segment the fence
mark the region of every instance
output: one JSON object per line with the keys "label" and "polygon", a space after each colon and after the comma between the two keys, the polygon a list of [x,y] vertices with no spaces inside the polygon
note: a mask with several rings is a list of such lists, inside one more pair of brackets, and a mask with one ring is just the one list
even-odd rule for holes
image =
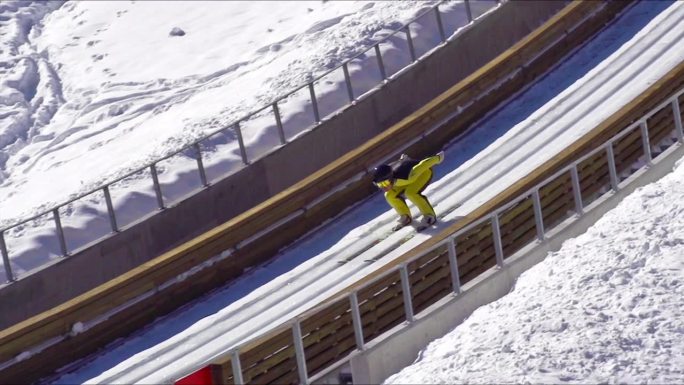
{"label": "fence", "polygon": [[606,194],[619,191],[627,183],[626,179],[641,169],[649,167],[657,157],[674,145],[681,146],[684,142],[680,96],[684,93],[684,89],[680,89],[636,121],[597,147],[581,156],[513,200],[459,230],[408,260],[329,302],[291,320],[266,336],[259,336],[208,362],[197,373],[204,373],[211,383],[310,383],[324,377],[330,370],[364,350],[366,344],[403,322],[413,323],[416,314],[448,295],[459,295],[463,285],[491,268],[504,267],[505,261],[526,245],[544,240],[550,231],[573,216],[580,217],[587,206]]}
{"label": "fence", "polygon": [[[152,162],[143,167],[112,180],[97,188],[90,190],[40,213],[12,224],[0,229],[0,252],[2,256],[7,282],[12,282],[20,278],[13,270],[5,236],[10,231],[38,219],[53,221],[59,256],[66,257],[83,247],[70,247],[70,243],[78,241],[67,239],[62,222],[62,211],[70,205],[86,197],[99,193],[104,198],[108,220],[109,233],[101,236],[92,242],[96,242],[124,228],[116,211],[111,192],[111,186],[135,175],[143,175],[151,178],[157,209],[162,211],[170,204],[165,199],[159,179],[159,166],[161,162],[180,154],[190,154],[194,157],[199,178],[199,189],[208,187],[211,183],[208,177],[203,158],[203,148],[218,135],[234,134],[237,140],[242,164],[248,165],[257,158],[249,156],[243,135],[243,125],[255,117],[262,118],[264,113],[270,113],[277,130],[279,143],[272,150],[288,143],[280,107],[282,102],[302,90],[308,90],[311,105],[312,121],[314,126],[341,109],[350,105],[359,99],[355,92],[349,68],[351,63],[371,51],[376,58],[380,79],[379,84],[386,81],[394,75],[389,76],[380,47],[391,39],[400,35],[404,36],[410,56],[410,61],[404,68],[409,66],[431,51],[435,47],[446,42],[447,38],[440,6],[449,1],[442,0],[367,49],[347,60],[342,64],[284,95],[265,106],[239,119],[229,126],[205,135],[191,144]],[[319,99],[316,92],[316,85],[320,85],[325,77],[342,71],[348,103],[322,117],[319,108]],[[439,41],[432,47],[419,56],[416,51],[410,27],[426,17],[433,17],[438,29]],[[470,0],[464,0],[466,24],[478,18],[489,9],[483,10],[481,14],[474,17]],[[495,7],[503,1],[496,0],[491,2]],[[263,158],[269,152],[258,155]],[[372,88],[366,95],[378,88]],[[229,173],[220,177],[226,177]]]}

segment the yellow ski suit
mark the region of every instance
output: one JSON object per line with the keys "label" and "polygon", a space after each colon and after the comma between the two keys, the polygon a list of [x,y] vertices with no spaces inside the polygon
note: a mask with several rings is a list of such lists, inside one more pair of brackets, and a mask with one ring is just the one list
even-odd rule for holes
{"label": "yellow ski suit", "polygon": [[440,156],[435,155],[421,161],[407,160],[402,161],[393,167],[394,182],[391,189],[385,192],[385,197],[390,206],[394,208],[399,215],[411,215],[410,210],[405,202],[404,197],[409,199],[412,203],[416,205],[422,214],[435,216],[434,209],[427,199],[422,193],[432,179],[433,173],[431,168],[441,162]]}

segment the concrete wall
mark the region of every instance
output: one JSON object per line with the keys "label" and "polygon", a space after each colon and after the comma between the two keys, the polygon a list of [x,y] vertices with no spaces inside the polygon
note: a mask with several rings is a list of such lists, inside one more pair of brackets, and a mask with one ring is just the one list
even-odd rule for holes
{"label": "concrete wall", "polygon": [[[677,144],[668,149],[650,169],[640,170],[621,184],[622,189],[615,193],[609,193],[585,208],[585,214],[578,218],[571,218],[547,233],[548,238],[544,242],[528,245],[506,261],[504,268],[490,270],[463,287],[464,291],[459,296],[451,295],[435,303],[422,314],[418,315],[413,323],[399,326],[388,332],[387,337],[374,340],[367,345],[367,349],[351,359],[352,376],[355,384],[381,383],[388,377],[414,362],[419,353],[432,341],[444,335],[457,326],[477,308],[500,298],[507,294],[522,273],[543,260],[549,252],[559,250],[565,240],[576,237],[583,233],[607,212],[614,208],[628,195],[639,187],[656,181],[672,171],[676,161],[684,157],[684,146]],[[327,378],[336,378],[333,373]]]}
{"label": "concrete wall", "polygon": [[396,123],[507,49],[549,18],[566,4],[562,1],[506,2],[500,9],[484,18],[428,57],[419,62],[395,79],[391,80],[377,91],[319,125],[309,133],[239,171],[175,205],[121,231],[64,259],[52,263],[18,281],[0,288],[0,328],[4,328],[70,299],[202,233],[260,203],[317,170]]}

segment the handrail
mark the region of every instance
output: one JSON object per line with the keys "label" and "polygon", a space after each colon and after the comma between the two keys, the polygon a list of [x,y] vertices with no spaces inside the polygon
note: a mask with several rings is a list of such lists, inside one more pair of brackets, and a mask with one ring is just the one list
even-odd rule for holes
{"label": "handrail", "polygon": [[[300,85],[284,95],[280,96],[222,128],[215,130],[203,135],[181,148],[174,150],[123,175],[107,181],[97,187],[82,193],[75,194],[68,200],[54,205],[39,213],[21,219],[0,228],[0,250],[4,259],[10,260],[4,236],[7,231],[47,215],[52,214],[57,236],[60,242],[60,251],[63,257],[70,254],[60,220],[60,209],[89,195],[102,191],[107,202],[107,212],[111,228],[111,232],[96,239],[98,241],[131,225],[118,226],[115,209],[108,198],[110,186],[138,173],[150,173],[156,195],[158,210],[165,210],[167,206],[164,201],[156,169],[157,164],[190,149],[195,153],[201,185],[191,193],[197,193],[208,186],[202,161],[201,143],[219,133],[234,130],[237,135],[243,166],[267,155],[270,151],[250,160],[247,155],[246,147],[242,140],[240,123],[271,108],[279,133],[281,146],[289,143],[284,135],[278,103],[305,88],[309,87],[314,116],[314,126],[337,111],[334,111],[322,118],[318,114],[317,102],[314,87],[315,83],[335,71],[342,69],[345,75],[345,81],[350,101],[340,108],[347,107],[355,101],[377,91],[377,87],[372,88],[360,97],[354,97],[348,69],[349,63],[374,49],[378,59],[378,65],[382,75],[381,84],[394,76],[386,76],[379,46],[402,32],[406,34],[411,56],[410,62],[397,72],[409,67],[419,60],[415,55],[409,26],[433,11],[435,13],[441,42],[422,55],[427,55],[436,47],[461,33],[463,29],[457,31],[449,37],[445,37],[439,6],[452,0],[440,0],[440,1],[401,26],[394,31],[336,67]],[[470,9],[470,0],[463,0],[468,15],[466,25],[480,18],[504,2],[506,0],[496,0],[496,6],[473,19]],[[13,282],[20,278],[13,273],[11,264],[5,262],[6,282]],[[237,171],[232,170],[221,177],[225,177]],[[271,151],[279,147],[275,146]]]}
{"label": "handrail", "polygon": [[[684,145],[684,132],[682,132],[682,117],[679,110],[679,99],[684,93],[684,87],[671,95],[618,133],[612,136],[599,146],[573,160],[568,164],[520,194],[510,201],[449,234],[443,235],[444,239],[413,255],[408,260],[403,260],[369,280],[351,289],[345,289],[325,301],[269,330],[260,335],[251,338],[227,350],[231,355],[231,361],[239,358],[239,351],[244,351],[263,343],[270,337],[289,328],[308,317],[312,317],[336,301],[349,297],[352,314],[359,315],[359,304],[356,298],[356,293],[393,274],[401,274],[404,300],[411,298],[409,285],[405,284],[408,273],[405,269],[408,264],[447,245],[454,258],[450,258],[451,273],[454,287],[454,294],[460,295],[460,284],[458,280],[458,266],[451,264],[456,263],[455,256],[456,239],[481,225],[492,222],[494,242],[501,242],[501,237],[498,231],[501,227],[498,220],[499,215],[525,200],[538,195],[540,189],[568,172],[576,173],[579,164],[605,151],[609,163],[614,163],[616,159],[612,149],[615,143],[636,130],[641,130],[646,127],[645,137],[648,138],[648,126],[643,124],[646,120],[670,105],[672,112],[675,137],[679,145]],[[542,221],[534,220],[537,231],[536,241],[543,241],[548,229],[544,229]],[[226,356],[226,351],[203,361],[198,367],[202,368]],[[410,303],[404,302],[406,310],[406,322],[410,323],[414,322],[413,308],[409,309]],[[648,157],[652,146],[648,140],[641,140],[644,156]],[[364,350],[363,336],[356,340],[356,347],[350,355]],[[576,183],[570,193],[581,201],[581,190]],[[295,349],[297,362],[306,362],[305,353]],[[610,189],[602,194],[614,193],[623,186],[612,185]],[[576,207],[576,218],[581,217],[584,213],[581,207]],[[355,334],[359,334],[360,320],[354,322]],[[611,180],[618,177],[612,167],[609,172]],[[300,373],[300,383],[308,383],[309,379]],[[639,168],[648,167],[648,163]],[[644,137],[643,130],[640,136]],[[497,265],[502,266],[503,261]]]}

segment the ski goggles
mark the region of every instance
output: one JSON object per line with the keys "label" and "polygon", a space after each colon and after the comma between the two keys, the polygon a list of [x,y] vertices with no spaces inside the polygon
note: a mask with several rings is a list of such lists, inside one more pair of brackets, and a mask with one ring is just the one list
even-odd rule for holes
{"label": "ski goggles", "polygon": [[389,180],[378,181],[380,182],[375,182],[375,185],[379,188],[385,190],[389,189],[392,185],[392,181],[388,179]]}

